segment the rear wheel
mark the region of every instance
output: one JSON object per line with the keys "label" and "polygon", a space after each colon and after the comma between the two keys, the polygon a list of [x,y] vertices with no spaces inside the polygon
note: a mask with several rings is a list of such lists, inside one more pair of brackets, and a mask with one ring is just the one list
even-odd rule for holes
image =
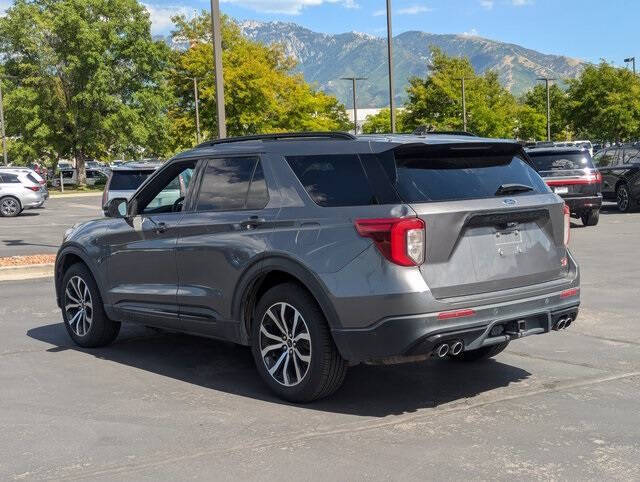
{"label": "rear wheel", "polygon": [[628,186],[625,184],[620,184],[616,190],[616,200],[619,211],[625,213],[631,211],[632,207],[632,201],[630,192]]}
{"label": "rear wheel", "polygon": [[12,196],[7,196],[0,199],[0,216],[5,217],[14,217],[18,215],[22,211],[22,207],[20,201],[16,198]]}
{"label": "rear wheel", "polygon": [[599,220],[599,212],[601,211],[595,209],[586,212],[581,215],[581,219],[584,226],[594,226],[598,224]]}
{"label": "rear wheel", "polygon": [[96,283],[88,269],[82,264],[78,263],[71,266],[65,274],[62,286],[63,290],[62,297],[62,310],[65,327],[71,338],[77,345],[87,348],[106,346],[114,341],[120,331],[120,323],[110,320],[105,314],[102,300]]}
{"label": "rear wheel", "polygon": [[508,341],[503,343],[480,348],[475,350],[465,351],[454,357],[457,360],[468,362],[473,362],[485,360],[493,357],[505,350],[509,343]]}
{"label": "rear wheel", "polygon": [[308,402],[328,396],[337,390],[343,382],[347,371],[347,365],[340,355],[332,339],[326,319],[315,301],[308,292],[298,285],[291,283],[285,283],[272,288],[263,295],[256,307],[252,329],[252,350],[258,371],[269,387],[281,398],[294,402]]}

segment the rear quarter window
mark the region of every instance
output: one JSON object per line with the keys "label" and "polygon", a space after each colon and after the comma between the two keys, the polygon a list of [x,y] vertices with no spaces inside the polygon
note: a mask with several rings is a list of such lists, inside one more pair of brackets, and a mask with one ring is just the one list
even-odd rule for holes
{"label": "rear quarter window", "polygon": [[145,170],[124,170],[120,171],[113,171],[110,184],[109,185],[109,190],[118,191],[134,191],[151,175],[153,171]]}
{"label": "rear quarter window", "polygon": [[366,175],[359,157],[355,155],[313,155],[309,156],[292,156],[285,159],[313,201],[320,206],[327,207],[356,206],[378,204],[376,197]]}

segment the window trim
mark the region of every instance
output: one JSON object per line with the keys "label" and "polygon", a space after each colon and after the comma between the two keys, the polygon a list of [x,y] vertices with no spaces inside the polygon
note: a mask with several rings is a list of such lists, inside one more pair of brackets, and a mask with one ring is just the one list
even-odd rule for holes
{"label": "window trim", "polygon": [[[261,211],[267,207],[270,201],[270,195],[265,166],[262,155],[257,154],[235,154],[231,155],[225,155],[209,156],[201,158],[202,167],[198,179],[196,179],[197,185],[197,190],[194,188],[192,212],[197,213],[221,213]],[[248,159],[246,158],[255,160],[249,181],[247,189],[244,196],[244,207],[236,209],[221,209],[217,210],[211,209],[198,209],[198,201],[200,197],[202,186],[206,176],[206,172],[209,162],[213,160],[238,159]],[[266,187],[266,201],[262,207],[258,208],[247,208],[248,196],[252,186],[256,170],[259,162],[262,168],[263,177]]]}

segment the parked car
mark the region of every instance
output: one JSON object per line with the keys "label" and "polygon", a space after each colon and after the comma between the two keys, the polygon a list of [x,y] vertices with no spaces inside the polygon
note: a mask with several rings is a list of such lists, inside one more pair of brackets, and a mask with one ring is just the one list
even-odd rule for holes
{"label": "parked car", "polygon": [[[106,184],[108,180],[108,174],[101,169],[86,168],[86,184],[90,186]],[[64,168],[59,170],[59,174],[56,179],[53,180],[52,185],[59,187],[60,185],[60,173],[65,186],[69,185],[74,186],[78,184],[77,173],[77,169],[73,168],[70,169]]]}
{"label": "parked car", "polygon": [[7,169],[2,169],[0,172],[0,217],[13,217],[18,216],[23,210],[42,207],[46,201],[45,192],[42,186],[30,173],[23,170],[12,171]]}
{"label": "parked car", "polygon": [[[106,215],[106,206],[112,199],[117,198],[130,199],[136,191],[150,175],[163,165],[161,161],[153,162],[131,162],[112,167],[111,173],[103,191],[102,205]],[[176,195],[175,200],[180,196]]]}
{"label": "parked car", "polygon": [[602,204],[602,175],[594,166],[589,151],[584,148],[562,147],[544,147],[540,148],[528,149],[527,151],[540,175],[556,194],[560,195],[568,206],[572,217],[580,218],[585,226],[594,226],[598,224],[600,211]]}
{"label": "parked car", "polygon": [[[518,143],[464,136],[381,136],[356,138],[346,133],[280,134],[211,141],[176,157],[151,174],[130,199],[114,198],[108,204],[108,217],[68,229],[56,259],[55,288],[67,332],[75,343],[86,348],[108,345],[115,339],[123,321],[216,338],[251,346],[258,372],[273,392],[290,401],[306,402],[330,395],[342,384],[348,366],[366,361],[394,362],[439,357],[472,362],[496,356],[513,340],[566,328],[577,318],[580,300],[578,267],[569,251],[569,211],[538,175]],[[182,178],[187,179],[185,196],[173,201],[162,194]]]}
{"label": "parked car", "polygon": [[37,182],[41,187],[45,200],[49,199],[49,193],[46,180],[42,177],[40,173],[31,168],[15,166],[16,167],[9,166],[7,167],[0,167],[0,171],[14,172],[15,173],[19,172],[26,173],[32,177],[28,178],[32,181]]}
{"label": "parked car", "polygon": [[620,212],[629,212],[637,208],[640,200],[640,148],[633,146],[613,146],[597,152],[593,159],[596,166],[602,174],[602,193],[605,200],[615,200]]}

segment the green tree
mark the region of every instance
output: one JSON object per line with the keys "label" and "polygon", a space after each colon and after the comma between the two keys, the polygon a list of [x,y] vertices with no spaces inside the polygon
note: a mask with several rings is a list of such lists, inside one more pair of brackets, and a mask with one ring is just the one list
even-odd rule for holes
{"label": "green tree", "polygon": [[25,160],[45,156],[76,159],[80,184],[85,183],[85,159],[111,157],[124,153],[131,156],[160,155],[166,151],[168,128],[166,112],[171,93],[164,78],[169,53],[166,44],[151,39],[149,13],[135,0],[17,0],[0,21],[0,52],[5,60],[4,69],[21,80],[9,93],[8,108],[10,134],[20,138],[16,149]]}
{"label": "green tree", "polygon": [[[222,39],[227,130],[230,135],[237,135],[289,131],[346,130],[350,127],[345,109],[334,97],[326,95],[306,83],[301,75],[292,73],[295,63],[285,55],[279,46],[266,46],[243,37],[237,25],[224,15],[222,21]],[[172,130],[172,149],[177,150],[192,146],[195,139],[195,120],[192,78],[197,77],[199,81],[201,124],[204,137],[213,137],[217,129],[213,58],[210,30],[210,17],[206,11],[191,19],[179,16],[173,18],[176,28],[172,35],[175,42],[183,42],[187,48],[173,53],[173,68],[170,76],[175,102],[170,111]]]}
{"label": "green tree", "polygon": [[587,66],[579,78],[569,81],[567,119],[570,126],[578,137],[599,140],[610,140],[621,141],[637,138],[640,133],[640,78],[628,70],[617,68],[605,62],[601,62],[598,66]]}
{"label": "green tree", "polygon": [[421,125],[430,125],[439,130],[463,130],[461,80],[463,76],[466,80],[466,94],[468,130],[479,135],[494,137],[513,137],[516,126],[516,115],[517,105],[513,96],[499,83],[497,74],[490,71],[481,76],[477,76],[468,58],[449,57],[439,49],[433,48],[429,74],[426,78],[413,77],[409,80],[408,93],[408,100],[404,117],[406,130],[412,130]]}
{"label": "green tree", "polygon": [[526,104],[518,105],[515,137],[522,140],[528,140],[532,141],[546,139],[546,115],[542,114],[532,107]]}
{"label": "green tree", "polygon": [[[552,140],[566,140],[568,133],[568,127],[566,118],[568,105],[568,97],[566,91],[554,84],[549,87],[549,94],[551,110],[551,136]],[[546,86],[543,84],[539,84],[523,95],[523,103],[532,108],[545,119],[545,128],[542,136],[537,138],[539,140],[546,140],[547,136],[546,128],[547,98]]]}
{"label": "green tree", "polygon": [[[369,116],[363,124],[362,131],[366,134],[382,134],[391,132],[390,108],[385,108],[376,114]],[[402,133],[407,132],[405,127],[404,114],[403,110],[396,110],[396,131]]]}

